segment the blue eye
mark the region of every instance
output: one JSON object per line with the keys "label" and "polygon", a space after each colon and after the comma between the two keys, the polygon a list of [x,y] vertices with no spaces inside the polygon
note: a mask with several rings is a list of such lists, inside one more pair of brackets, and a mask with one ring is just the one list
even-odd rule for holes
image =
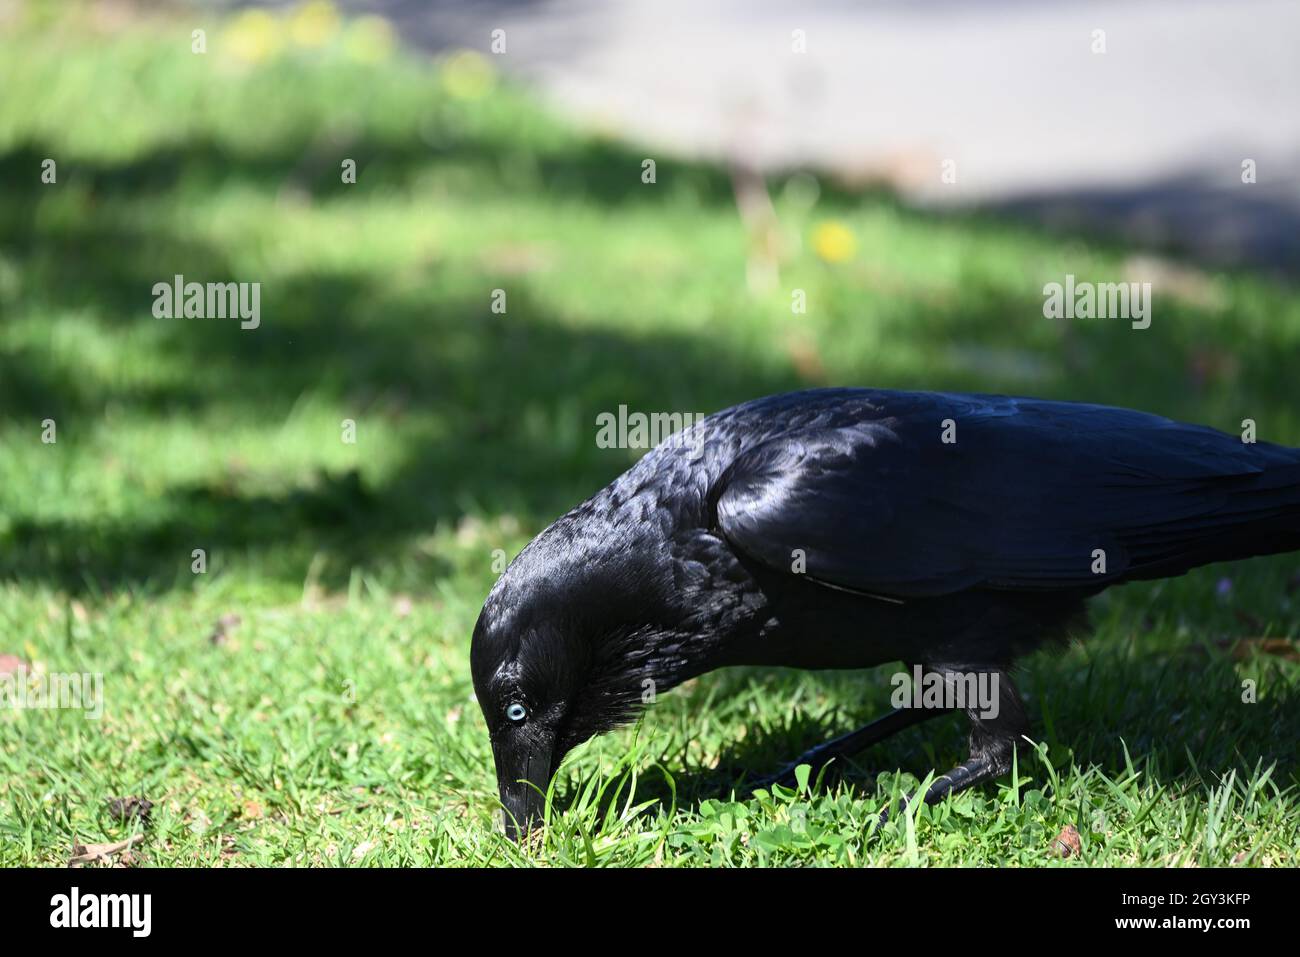
{"label": "blue eye", "polygon": [[505,712],[506,716],[510,721],[518,723],[523,721],[527,716],[527,709],[521,704],[517,703],[513,703],[507,707]]}

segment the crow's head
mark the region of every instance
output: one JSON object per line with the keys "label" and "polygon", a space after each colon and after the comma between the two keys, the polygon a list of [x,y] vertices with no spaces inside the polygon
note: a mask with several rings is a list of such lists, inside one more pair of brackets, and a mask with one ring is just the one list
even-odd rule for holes
{"label": "crow's head", "polygon": [[665,662],[656,652],[661,631],[637,613],[646,607],[646,581],[635,582],[622,559],[573,553],[571,540],[556,535],[554,526],[523,551],[495,584],[476,623],[471,648],[471,669],[476,694],[490,734],[501,800],[506,812],[507,833],[516,838],[541,817],[547,785],[564,756],[577,745],[634,717],[646,688],[664,690],[671,682],[660,675]]}

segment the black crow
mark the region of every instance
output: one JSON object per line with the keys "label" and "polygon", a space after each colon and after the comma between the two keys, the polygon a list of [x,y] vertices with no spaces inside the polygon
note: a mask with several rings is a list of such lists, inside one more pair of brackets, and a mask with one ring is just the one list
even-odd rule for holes
{"label": "black crow", "polygon": [[[470,662],[476,694],[489,728],[501,798],[512,837],[536,821],[549,779],[570,748],[635,716],[645,697],[722,666],[759,665],[819,669],[865,668],[895,661],[955,688],[978,676],[999,693],[994,707],[965,703],[971,726],[969,759],[936,780],[924,795],[928,803],[1005,773],[1029,724],[1008,673],[1016,659],[1083,623],[1085,599],[1116,583],[1180,575],[1201,564],[1300,549],[1300,451],[1121,408],[1001,396],[828,389],[766,397],[711,415],[658,446],[607,487],[557,520],[520,553],[491,590],[474,630]],[[816,768],[947,709],[903,708],[798,758]]]}

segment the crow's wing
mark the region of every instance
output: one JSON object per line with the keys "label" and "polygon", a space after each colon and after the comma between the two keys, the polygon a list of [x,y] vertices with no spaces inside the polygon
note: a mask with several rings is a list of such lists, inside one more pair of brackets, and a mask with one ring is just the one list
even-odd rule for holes
{"label": "crow's wing", "polygon": [[839,587],[899,597],[944,595],[971,587],[1014,589],[1096,588],[1117,580],[1175,575],[1202,563],[1300,547],[1300,453],[1129,410],[1003,397],[912,395],[899,411],[885,407],[880,419],[835,427],[798,430],[776,436],[740,454],[713,488],[718,526],[732,546],[775,569],[796,572],[801,558],[810,578]]}

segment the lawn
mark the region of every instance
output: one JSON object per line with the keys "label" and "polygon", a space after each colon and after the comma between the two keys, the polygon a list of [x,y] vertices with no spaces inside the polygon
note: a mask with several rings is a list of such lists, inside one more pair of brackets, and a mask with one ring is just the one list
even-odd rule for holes
{"label": "lawn", "polygon": [[[973,215],[938,217],[800,173],[770,178],[779,276],[769,287],[746,280],[758,240],[739,218],[727,171],[569,128],[500,76],[490,57],[466,52],[433,62],[402,51],[380,21],[338,21],[320,4],[289,18],[125,20],[30,4],[0,26],[0,651],[39,672],[103,674],[104,712],[0,709],[0,865],[65,865],[75,846],[144,837],[132,849],[136,865],[755,865],[1294,866],[1300,841],[1300,557],[1288,556],[1203,569],[1178,580],[1116,589],[1096,600],[1090,641],[1027,661],[1020,679],[1040,741],[1009,779],[873,828],[879,808],[964,756],[964,722],[949,718],[906,732],[820,783],[738,799],[729,786],[886,710],[893,668],[835,674],[740,670],[711,674],[659,699],[639,724],[579,748],[563,765],[542,840],[520,849],[499,834],[491,754],[468,674],[469,632],[500,564],[557,515],[614,478],[639,452],[596,447],[596,416],[617,409],[709,412],[758,395],[825,384],[1005,392],[1127,405],[1236,432],[1251,417],[1262,438],[1300,446],[1300,293],[1259,276],[1161,268],[1149,330],[1120,321],[1044,319],[1042,285],[1066,276],[1109,282],[1147,269],[1132,250]],[[193,280],[261,282],[261,322],[154,318],[152,287],[179,274]],[[147,821],[111,814],[108,801],[132,795],[154,803]],[[1069,824],[1080,831],[1081,852],[1062,861],[1054,838]],[[205,29],[206,53],[192,53],[193,29]],[[642,182],[643,159],[656,159],[655,183]],[[805,291],[807,312],[791,311],[793,289]]]}

